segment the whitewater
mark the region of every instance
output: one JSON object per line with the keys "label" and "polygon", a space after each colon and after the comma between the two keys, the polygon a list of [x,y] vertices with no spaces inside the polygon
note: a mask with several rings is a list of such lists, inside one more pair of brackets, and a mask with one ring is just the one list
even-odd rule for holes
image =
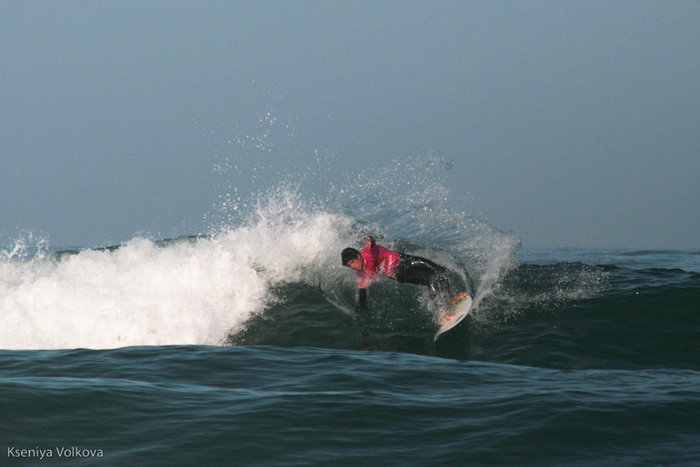
{"label": "whitewater", "polygon": [[109,348],[133,345],[202,344],[218,345],[253,313],[262,312],[267,302],[274,299],[268,292],[272,283],[302,280],[305,269],[313,265],[317,268],[329,267],[339,245],[340,231],[349,221],[329,213],[297,213],[290,199],[282,204],[269,204],[255,222],[208,237],[180,239],[166,242],[158,242],[144,238],[135,238],[116,248],[63,253],[44,252],[34,257],[17,259],[6,256],[0,265],[0,306],[3,311],[5,324],[0,333],[3,348]]}

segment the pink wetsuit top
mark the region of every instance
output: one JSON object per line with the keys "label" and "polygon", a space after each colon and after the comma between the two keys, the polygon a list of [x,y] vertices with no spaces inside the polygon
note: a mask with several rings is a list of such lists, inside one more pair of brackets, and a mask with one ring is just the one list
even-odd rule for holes
{"label": "pink wetsuit top", "polygon": [[356,273],[356,279],[358,288],[366,288],[369,284],[371,280],[377,276],[392,276],[395,266],[400,258],[400,254],[375,244],[372,248],[365,246],[361,253],[360,253],[364,261],[364,268]]}

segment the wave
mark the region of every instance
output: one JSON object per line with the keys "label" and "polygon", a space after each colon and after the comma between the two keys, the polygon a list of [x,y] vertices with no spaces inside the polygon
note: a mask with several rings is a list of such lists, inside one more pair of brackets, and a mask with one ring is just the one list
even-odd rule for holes
{"label": "wave", "polygon": [[[353,184],[354,190],[335,190],[322,202],[305,198],[298,189],[285,185],[257,196],[244,219],[236,225],[218,226],[207,235],[163,241],[137,237],[116,247],[50,252],[43,241],[34,241],[34,248],[20,241],[0,254],[0,312],[4,321],[0,334],[0,349],[110,348],[139,345],[224,345],[249,325],[252,317],[268,314],[274,307],[285,303],[284,284],[298,284],[320,289],[322,299],[346,320],[353,308],[355,291],[352,273],[340,265],[339,253],[345,246],[358,245],[369,232],[390,248],[400,247],[406,252],[428,256],[457,272],[465,282],[473,279],[478,303],[492,291],[497,282],[516,264],[517,236],[503,233],[464,214],[447,209],[444,189],[430,177],[420,185],[412,178],[413,167],[402,174],[393,173],[392,183],[378,183],[386,178],[386,173],[360,175],[365,184]],[[411,192],[402,196],[398,188],[401,176]]]}

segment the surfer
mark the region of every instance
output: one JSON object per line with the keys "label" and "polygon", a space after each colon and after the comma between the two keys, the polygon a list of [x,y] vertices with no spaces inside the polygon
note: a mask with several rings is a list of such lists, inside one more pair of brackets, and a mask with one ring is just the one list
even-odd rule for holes
{"label": "surfer", "polygon": [[388,277],[400,282],[424,285],[428,287],[430,298],[434,301],[447,297],[447,305],[451,308],[468,296],[466,292],[462,292],[456,295],[452,294],[446,268],[439,265],[425,258],[408,255],[389,250],[375,243],[373,237],[369,236],[365,239],[364,248],[361,252],[353,248],[345,248],[341,254],[342,264],[356,271],[356,279],[359,295],[356,307],[356,316],[364,309],[367,301],[367,287],[372,280],[377,277]]}

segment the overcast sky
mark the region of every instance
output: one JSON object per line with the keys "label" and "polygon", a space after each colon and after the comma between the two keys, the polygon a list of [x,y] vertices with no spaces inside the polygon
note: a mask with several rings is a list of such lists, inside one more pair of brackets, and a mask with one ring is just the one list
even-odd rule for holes
{"label": "overcast sky", "polygon": [[225,184],[246,187],[247,169],[225,173],[242,180],[224,180],[215,165],[258,156],[277,170],[294,172],[330,157],[330,172],[435,154],[455,163],[449,182],[454,203],[497,228],[517,232],[524,246],[562,247],[700,248],[700,1],[366,1],[243,1],[0,1],[0,244],[8,244],[23,231],[47,235],[53,246],[93,246],[129,240],[137,233],[166,236],[197,233],[206,229],[204,218]]}

